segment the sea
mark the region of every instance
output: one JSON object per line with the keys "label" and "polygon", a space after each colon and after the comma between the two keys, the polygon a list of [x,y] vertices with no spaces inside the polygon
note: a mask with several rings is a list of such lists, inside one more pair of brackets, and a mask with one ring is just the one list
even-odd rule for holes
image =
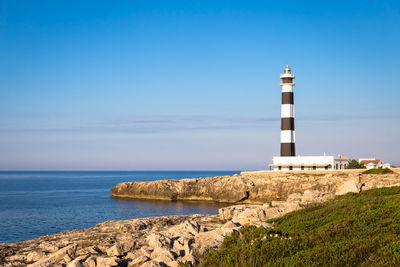
{"label": "sea", "polygon": [[111,196],[109,190],[120,182],[149,181],[164,179],[177,179],[232,175],[240,171],[0,171],[0,243],[16,242],[62,231],[92,227],[98,223],[110,220],[121,220],[146,217],[191,214],[217,214],[219,209],[227,204],[196,201],[174,201],[119,199]]}

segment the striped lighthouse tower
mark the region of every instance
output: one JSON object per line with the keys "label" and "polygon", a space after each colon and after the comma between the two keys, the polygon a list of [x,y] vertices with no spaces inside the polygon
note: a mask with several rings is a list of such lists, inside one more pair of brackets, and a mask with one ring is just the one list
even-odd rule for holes
{"label": "striped lighthouse tower", "polygon": [[294,106],[293,87],[296,83],[294,81],[295,77],[288,65],[284,69],[284,73],[280,75],[281,81],[280,85],[282,86],[282,95],[281,118],[281,149],[280,156],[283,157],[291,156],[295,156],[295,138],[294,115]]}

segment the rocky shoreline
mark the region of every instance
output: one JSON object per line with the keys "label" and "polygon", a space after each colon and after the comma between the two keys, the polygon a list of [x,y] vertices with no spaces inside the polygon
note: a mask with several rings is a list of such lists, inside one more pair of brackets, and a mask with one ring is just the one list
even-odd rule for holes
{"label": "rocky shoreline", "polygon": [[[363,175],[360,182],[359,175],[360,171],[341,171],[343,172],[279,173],[243,173],[239,175],[208,178],[128,183],[119,184],[110,191],[117,197],[172,199],[208,200],[240,204],[219,209],[219,215],[192,215],[170,216],[103,222],[92,228],[68,231],[10,244],[0,244],[0,266],[89,266],[178,266],[180,262],[195,266],[207,249],[220,246],[225,236],[247,225],[256,225],[271,226],[264,221],[302,208],[313,203],[319,203],[336,196],[351,192],[358,192],[364,183],[364,190],[379,187],[400,186],[400,174],[396,172],[382,175]],[[243,203],[260,203],[258,204],[241,204]]]}
{"label": "rocky shoreline", "polygon": [[[195,200],[221,202],[236,204],[241,203],[258,204],[262,204],[277,200],[284,201],[292,194],[300,194],[307,190],[318,191],[323,194],[334,195],[350,186],[354,192],[359,182],[359,174],[365,170],[344,170],[340,171],[328,171],[324,172],[320,171],[284,172],[243,172],[239,175],[201,178],[195,179],[167,180],[161,180],[149,182],[130,182],[120,183],[109,191],[115,197],[139,199],[182,200]],[[379,186],[379,183],[386,183],[385,176],[380,175],[379,181],[374,181],[373,176],[364,174],[361,176],[364,181],[368,181],[368,186],[374,187]]]}

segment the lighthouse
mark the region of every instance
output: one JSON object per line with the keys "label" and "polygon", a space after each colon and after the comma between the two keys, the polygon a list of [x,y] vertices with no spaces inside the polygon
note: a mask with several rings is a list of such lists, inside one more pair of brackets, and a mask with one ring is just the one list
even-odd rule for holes
{"label": "lighthouse", "polygon": [[273,164],[268,165],[276,171],[292,171],[315,170],[336,170],[345,169],[348,164],[349,158],[341,155],[333,156],[327,156],[325,152],[323,156],[296,156],[295,149],[295,134],[294,111],[294,98],[293,89],[295,76],[290,68],[287,64],[283,72],[280,76],[281,81],[280,84],[282,88],[281,120],[280,156],[273,157]]}
{"label": "lighthouse", "polygon": [[281,121],[281,139],[280,156],[282,157],[295,156],[295,141],[294,106],[294,100],[293,89],[295,76],[292,72],[291,68],[287,64],[283,73],[280,75],[282,90]]}

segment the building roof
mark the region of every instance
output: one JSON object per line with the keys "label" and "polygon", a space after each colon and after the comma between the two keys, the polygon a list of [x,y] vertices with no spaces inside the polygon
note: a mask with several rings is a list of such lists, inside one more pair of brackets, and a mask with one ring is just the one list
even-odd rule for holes
{"label": "building roof", "polygon": [[372,163],[376,165],[381,163],[381,161],[376,159],[372,160],[362,160],[361,159],[360,164],[366,165],[370,163]]}

